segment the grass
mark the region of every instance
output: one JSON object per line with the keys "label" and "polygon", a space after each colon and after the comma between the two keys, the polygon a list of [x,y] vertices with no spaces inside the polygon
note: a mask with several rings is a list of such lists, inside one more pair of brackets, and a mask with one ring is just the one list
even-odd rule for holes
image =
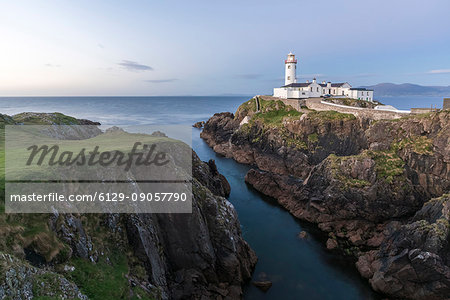
{"label": "grass", "polygon": [[125,276],[128,272],[128,266],[126,256],[120,253],[113,253],[109,258],[109,262],[104,255],[100,259],[95,265],[88,260],[80,258],[71,259],[71,263],[76,269],[66,277],[72,280],[81,290],[81,291],[91,299],[103,300],[104,299],[124,299],[128,298],[129,287],[127,278]]}
{"label": "grass", "polygon": [[313,134],[308,135],[308,141],[311,143],[317,143],[318,141],[318,135],[317,133],[313,133]]}
{"label": "grass", "polygon": [[[131,287],[134,296],[130,296],[130,288],[128,279],[124,276],[130,272],[127,253],[118,249],[117,242],[111,238],[111,232],[100,225],[99,215],[89,214],[81,216],[85,230],[90,231],[92,240],[96,248],[108,254],[109,260],[106,256],[101,256],[97,264],[82,258],[70,258],[70,250],[68,246],[59,240],[48,224],[49,214],[4,214],[4,207],[5,157],[4,124],[19,122],[26,124],[48,124],[49,119],[56,124],[73,124],[77,119],[57,113],[43,120],[33,115],[21,114],[14,116],[15,120],[5,115],[0,115],[0,197],[1,203],[0,224],[0,251],[7,253],[13,253],[14,249],[30,247],[49,261],[56,257],[58,263],[74,265],[75,271],[63,275],[69,280],[77,284],[81,291],[91,299],[139,299],[148,300],[155,299],[140,287]],[[40,142],[59,142],[74,152],[81,147],[87,148],[91,145],[100,145],[105,150],[121,150],[125,153],[130,147],[130,143],[137,140],[144,143],[169,142],[179,142],[167,138],[145,135],[121,133],[101,135],[83,142],[75,141],[56,141],[44,136]],[[59,282],[61,275],[53,273],[38,275],[34,281],[33,288],[35,299],[60,299]],[[19,147],[35,136],[25,130],[19,130],[13,142],[17,148],[8,159],[18,159],[26,152]],[[146,271],[142,266],[138,265],[133,268],[133,275],[139,275],[140,279],[146,279]],[[115,252],[107,251],[115,247]]]}
{"label": "grass", "polygon": [[356,156],[338,156],[334,154],[331,154],[327,157],[330,161],[330,165],[333,176],[340,182],[343,184],[344,189],[353,188],[363,188],[372,184],[369,181],[361,179],[350,177],[348,170],[344,170],[342,162],[347,160],[350,158]]}
{"label": "grass", "polygon": [[376,151],[366,150],[359,154],[352,156],[337,156],[331,153],[328,158],[331,160],[331,167],[333,171],[333,175],[339,180],[343,182],[345,187],[364,187],[370,185],[368,181],[350,177],[346,173],[341,162],[353,157],[360,158],[368,157],[375,161],[375,170],[377,177],[377,179],[382,180],[389,184],[393,184],[400,176],[404,176],[404,166],[405,164],[401,158],[393,151]]}
{"label": "grass", "polygon": [[285,119],[295,119],[300,117],[303,114],[292,107],[283,103],[283,102],[279,100],[275,101],[265,100],[260,99],[261,110],[253,116],[252,121],[256,120],[260,120],[265,125],[272,127],[278,127],[282,124]]}
{"label": "grass", "polygon": [[79,125],[80,123],[78,119],[63,114],[55,112],[55,113],[46,114],[42,113],[22,113],[11,116],[14,122],[26,125],[53,125],[51,124],[60,125]]}
{"label": "grass", "polygon": [[66,246],[58,240],[54,232],[48,228],[48,214],[5,214],[5,137],[4,123],[9,123],[11,120],[2,115],[2,121],[6,118],[8,122],[0,122],[0,250],[10,254],[16,246],[25,248],[31,245],[34,248],[48,261],[60,253],[59,252]]}
{"label": "grass", "polygon": [[369,155],[376,163],[376,168],[377,178],[381,179],[385,181],[390,184],[394,183],[395,178],[404,174],[404,168],[405,162],[393,151],[366,151]]}
{"label": "grass", "polygon": [[364,187],[371,185],[369,181],[365,180],[352,178],[348,178],[346,181],[346,184],[351,187],[363,188]]}
{"label": "grass", "polygon": [[[256,113],[256,101],[254,97],[248,101],[242,104],[237,110],[236,115],[248,114],[249,111],[254,112],[248,124],[241,126],[240,131],[244,134],[250,134],[250,128],[257,122],[268,128],[276,128],[280,130],[280,134],[287,146],[296,148],[300,150],[308,150],[308,144],[315,144],[319,142],[319,137],[317,133],[313,133],[306,137],[293,137],[291,133],[286,130],[283,125],[285,121],[299,120],[303,113],[296,110],[291,106],[285,104],[279,100],[267,100],[259,99],[260,105],[260,111]],[[320,122],[336,120],[356,120],[355,116],[351,114],[347,114],[334,111],[310,111],[306,114],[311,118],[320,120]],[[252,139],[252,143],[257,143],[261,140],[261,136],[257,136]]]}
{"label": "grass", "polygon": [[409,149],[415,152],[416,153],[423,155],[432,155],[433,153],[433,144],[432,140],[425,136],[413,136],[415,137],[405,138],[399,141],[395,142],[391,145],[391,149],[396,152],[397,152],[404,149]]}
{"label": "grass", "polygon": [[275,110],[273,111],[269,111],[265,113],[259,113],[255,115],[255,119],[262,120],[264,124],[271,126],[277,126],[281,125],[284,119],[286,118],[290,119],[294,117],[298,117],[302,115],[303,114],[295,110],[291,111],[283,110]]}
{"label": "grass", "polygon": [[330,111],[313,111],[308,113],[308,116],[313,119],[317,119],[329,121],[332,120],[354,120],[357,118],[352,114],[342,113],[335,111]]}
{"label": "grass", "polygon": [[308,149],[308,146],[306,142],[298,138],[293,138],[286,136],[288,135],[283,135],[283,139],[286,141],[286,145],[290,147],[293,147],[299,150],[304,150]]}
{"label": "grass", "polygon": [[[53,231],[49,229],[48,224],[49,214],[5,214],[5,133],[4,124],[12,124],[17,121],[34,122],[42,123],[34,117],[30,119],[26,118],[27,114],[20,114],[15,116],[16,120],[5,115],[0,115],[0,250],[10,254],[15,247],[25,248],[31,246],[41,255],[49,261],[57,255],[67,247],[64,243],[60,242]],[[51,115],[50,119],[56,118],[61,121],[72,121],[77,119],[58,113]],[[33,137],[27,136],[27,132],[23,132],[16,142],[20,142],[21,137],[25,141]],[[13,151],[13,159],[20,159],[14,156],[20,151]]]}
{"label": "grass", "polygon": [[253,98],[245,102],[239,106],[235,114],[235,118],[240,115],[247,115],[251,112],[253,112],[253,114],[257,110],[255,97],[253,97]]}
{"label": "grass", "polygon": [[449,234],[450,228],[450,224],[448,220],[444,217],[437,219],[436,222],[430,224],[427,220],[421,219],[423,220],[416,221],[417,226],[418,224],[419,229],[427,233],[427,235],[437,236],[441,241],[445,241],[447,238]]}
{"label": "grass", "polygon": [[[61,276],[54,273],[43,273],[45,274],[38,275],[33,278],[33,288],[32,286],[33,295],[37,295],[37,299],[59,299],[62,295],[62,291],[60,291],[60,282]],[[48,297],[50,296],[43,296],[48,294],[52,294],[56,296]]]}
{"label": "grass", "polygon": [[8,214],[2,213],[0,216],[0,251],[11,253],[15,247],[26,248],[31,247],[40,255],[44,257],[47,261],[51,261],[55,257],[59,255],[67,246],[58,239],[56,235],[48,226],[49,214]]}

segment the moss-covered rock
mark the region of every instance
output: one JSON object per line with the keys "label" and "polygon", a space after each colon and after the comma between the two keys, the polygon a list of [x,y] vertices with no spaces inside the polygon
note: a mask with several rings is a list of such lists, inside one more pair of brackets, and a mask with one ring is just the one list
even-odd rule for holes
{"label": "moss-covered rock", "polygon": [[[327,246],[360,258],[358,268],[364,277],[370,278],[373,288],[394,297],[418,299],[445,299],[449,288],[448,227],[448,205],[442,205],[442,200],[428,200],[448,192],[450,188],[450,114],[447,110],[423,115],[413,115],[395,120],[378,120],[330,111],[315,111],[300,109],[302,114],[293,118],[280,118],[285,112],[284,106],[277,101],[262,102],[260,113],[254,112],[247,125],[234,124],[234,131],[227,127],[227,138],[218,140],[216,136],[223,137],[221,124],[228,124],[227,116],[214,117],[207,122],[202,135],[208,137],[207,142],[216,151],[241,162],[256,165],[246,175],[245,180],[260,192],[274,198],[297,218],[316,223],[323,230],[331,234]],[[240,113],[242,120],[247,110],[243,109]],[[353,106],[361,105],[354,101]]]}
{"label": "moss-covered rock", "polygon": [[[213,161],[204,164],[193,152],[193,214],[58,214],[0,214],[0,251],[5,252],[3,268],[0,273],[0,298],[7,297],[15,299],[68,299],[88,297],[94,299],[156,299],[196,297],[201,298],[215,298],[221,295],[228,295],[232,298],[239,298],[242,293],[241,284],[249,278],[257,257],[242,237],[239,222],[233,207],[224,197],[231,192],[227,181],[218,171]],[[63,139],[86,138],[93,134],[94,139],[110,140],[110,134],[127,135],[118,131],[100,134],[95,122],[77,119],[56,113],[50,114],[24,113],[12,117],[2,116],[3,123],[14,124],[47,125],[54,124],[63,125],[63,130],[46,132],[51,136]],[[91,125],[92,131],[86,132],[88,136],[69,130],[72,125]],[[1,139],[0,160],[2,171],[4,164],[4,143]],[[173,147],[175,142],[167,141],[162,147]],[[183,164],[182,157],[175,157],[177,163]],[[4,204],[4,194],[1,193],[0,201]]]}
{"label": "moss-covered rock", "polygon": [[67,279],[63,276],[54,272],[41,269],[34,267],[24,261],[4,252],[0,252],[0,298],[3,299],[89,299],[80,290],[77,285]]}

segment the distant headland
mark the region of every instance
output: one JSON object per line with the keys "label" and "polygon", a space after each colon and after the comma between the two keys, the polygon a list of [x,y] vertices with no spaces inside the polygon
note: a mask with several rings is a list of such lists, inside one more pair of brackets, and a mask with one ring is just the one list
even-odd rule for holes
{"label": "distant headland", "polygon": [[437,96],[441,96],[445,97],[450,95],[450,86],[424,86],[415,84],[407,83],[400,84],[388,83],[380,83],[380,84],[368,86],[363,86],[363,88],[372,89],[377,96]]}

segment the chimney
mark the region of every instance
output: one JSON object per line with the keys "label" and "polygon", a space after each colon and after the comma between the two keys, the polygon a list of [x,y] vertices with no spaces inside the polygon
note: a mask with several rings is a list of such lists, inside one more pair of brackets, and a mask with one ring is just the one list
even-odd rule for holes
{"label": "chimney", "polygon": [[309,80],[306,80],[306,83],[309,83]]}
{"label": "chimney", "polygon": [[322,81],[322,84],[326,84],[326,81]]}
{"label": "chimney", "polygon": [[313,83],[316,83],[316,78],[313,78]]}
{"label": "chimney", "polygon": [[331,82],[327,82],[327,87],[331,87]]}

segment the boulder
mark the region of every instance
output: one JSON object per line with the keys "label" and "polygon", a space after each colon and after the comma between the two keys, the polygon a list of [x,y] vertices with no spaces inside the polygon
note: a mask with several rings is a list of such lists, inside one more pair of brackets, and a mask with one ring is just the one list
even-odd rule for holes
{"label": "boulder", "polygon": [[271,288],[272,284],[272,282],[270,281],[252,281],[253,286],[254,285],[264,292],[266,292]]}

